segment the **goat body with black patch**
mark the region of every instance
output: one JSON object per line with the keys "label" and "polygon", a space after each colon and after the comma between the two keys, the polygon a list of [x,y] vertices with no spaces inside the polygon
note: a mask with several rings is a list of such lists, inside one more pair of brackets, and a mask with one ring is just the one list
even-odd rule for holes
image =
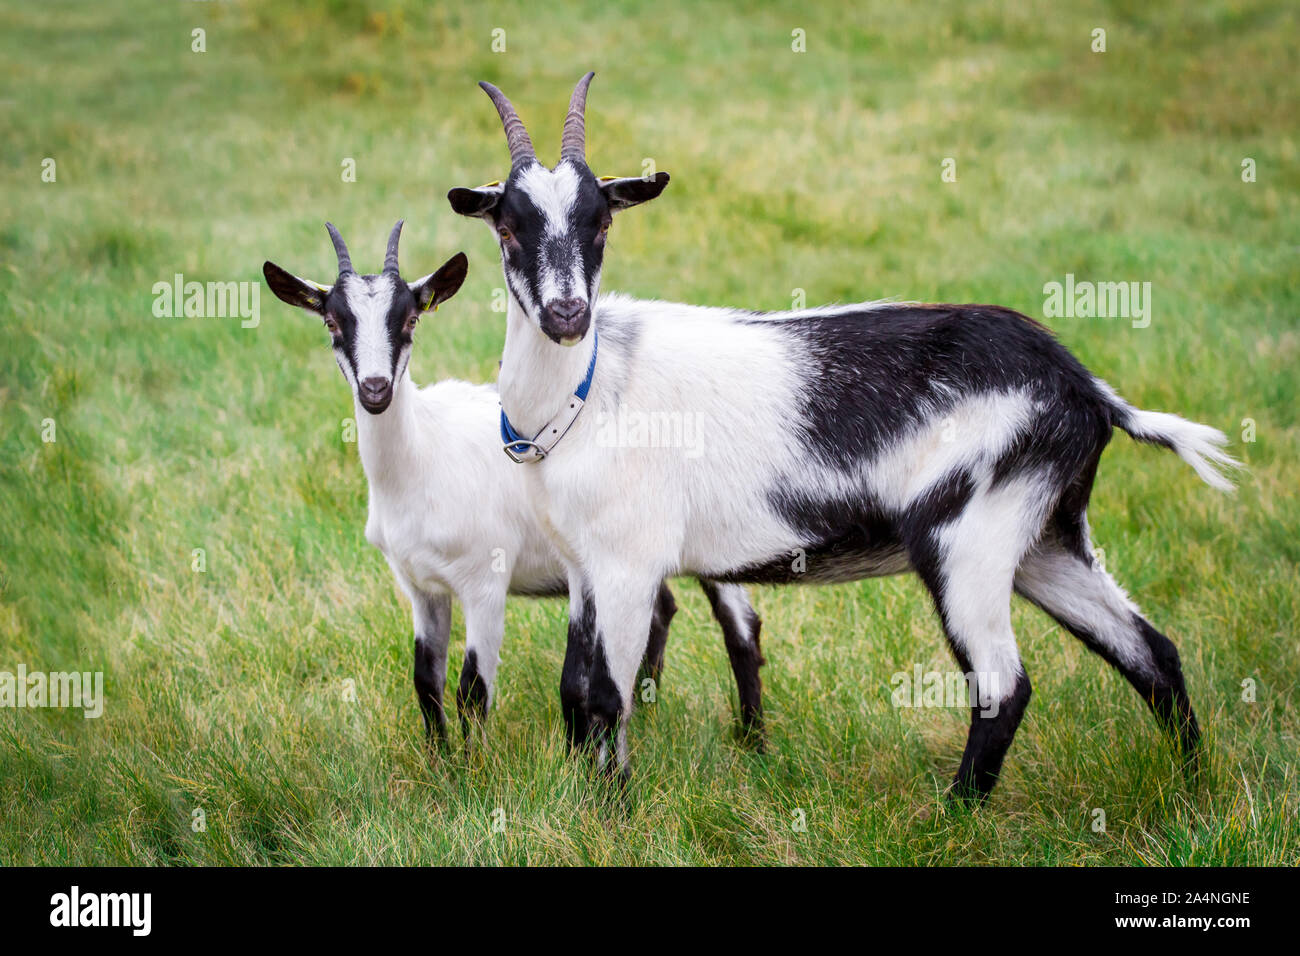
{"label": "goat body with black patch", "polygon": [[[1215,487],[1226,488],[1222,434],[1174,416],[1135,410],[1091,374],[1046,330],[1022,315],[997,307],[874,303],[766,314],[597,295],[610,213],[659,194],[668,179],[597,181],[568,135],[583,109],[590,73],[575,92],[561,162],[549,171],[538,162],[526,135],[511,139],[512,171],[505,184],[449,193],[454,210],[488,220],[500,238],[509,299],[500,391],[503,408],[519,434],[533,435],[555,416],[599,349],[585,411],[543,461],[525,465],[545,523],[570,570],[571,603],[583,626],[571,626],[570,667],[585,664],[584,728],[603,761],[626,770],[625,719],[658,580],[685,572],[733,582],[838,582],[913,570],[932,594],[953,652],[974,683],[971,727],[954,792],[979,799],[991,790],[1031,692],[1009,621],[1013,590],[1038,605],[1128,677],[1191,758],[1199,733],[1175,652],[1092,557],[1085,512],[1100,456],[1114,427],[1173,449]],[[628,411],[697,421],[703,453],[601,441],[601,421]],[[519,118],[500,92],[486,85],[509,132]]]}

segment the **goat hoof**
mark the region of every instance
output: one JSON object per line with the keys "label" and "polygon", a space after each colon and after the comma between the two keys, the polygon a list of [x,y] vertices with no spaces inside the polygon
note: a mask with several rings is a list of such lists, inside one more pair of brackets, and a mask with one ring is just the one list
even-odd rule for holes
{"label": "goat hoof", "polygon": [[944,795],[949,808],[973,811],[982,807],[989,797],[990,791],[979,787],[967,779],[958,777],[954,780]]}
{"label": "goat hoof", "polygon": [[766,734],[760,723],[759,725],[740,725],[736,731],[736,739],[740,746],[756,754],[762,755],[767,753]]}

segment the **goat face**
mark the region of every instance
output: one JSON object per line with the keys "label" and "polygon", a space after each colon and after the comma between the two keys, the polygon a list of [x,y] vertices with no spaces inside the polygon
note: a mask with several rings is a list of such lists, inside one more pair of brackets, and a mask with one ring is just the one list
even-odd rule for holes
{"label": "goat face", "polygon": [[264,265],[264,275],[272,291],[284,302],[320,314],[331,337],[336,360],[360,405],[370,414],[380,414],[388,408],[394,393],[394,386],[406,372],[415,328],[421,314],[454,295],[467,275],[467,258],[460,252],[435,272],[409,285],[400,277],[397,261],[397,247],[403,222],[399,221],[391,232],[384,270],[379,275],[359,275],[353,270],[347,248],[336,229],[327,223],[339,260],[339,275],[330,287],[296,277],[268,260]]}
{"label": "goat face", "polygon": [[594,73],[587,73],[575,89],[565,125],[560,162],[551,170],[538,161],[527,133],[509,101],[491,84],[481,83],[501,115],[511,153],[512,168],[506,181],[477,188],[454,188],[447,195],[454,212],[486,221],[496,233],[501,249],[503,270],[510,293],[528,318],[554,343],[572,346],[583,340],[590,327],[592,305],[598,292],[605,242],[613,213],[659,196],[670,178],[660,171],[652,177],[596,178],[586,164],[584,114],[587,87]]}

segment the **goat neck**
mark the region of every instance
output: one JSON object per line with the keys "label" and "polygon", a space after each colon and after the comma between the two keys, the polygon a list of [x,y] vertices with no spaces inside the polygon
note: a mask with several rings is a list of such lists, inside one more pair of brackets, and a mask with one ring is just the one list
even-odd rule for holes
{"label": "goat neck", "polygon": [[394,386],[393,398],[388,408],[379,415],[371,415],[354,398],[354,409],[360,457],[368,480],[372,485],[395,485],[419,470],[413,467],[424,458],[419,451],[421,437],[417,419],[417,389],[407,374],[402,374]]}
{"label": "goat neck", "polygon": [[538,329],[511,295],[508,301],[506,334],[499,380],[499,389],[502,406],[514,427],[523,435],[532,436],[560,412],[569,397],[583,379],[590,364],[595,337],[595,314],[590,332],[576,345],[569,347],[557,345]]}

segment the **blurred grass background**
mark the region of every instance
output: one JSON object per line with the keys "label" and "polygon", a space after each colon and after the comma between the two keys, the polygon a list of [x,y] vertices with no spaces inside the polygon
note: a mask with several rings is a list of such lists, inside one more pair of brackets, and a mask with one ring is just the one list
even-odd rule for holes
{"label": "blurred grass background", "polygon": [[[0,172],[0,670],[105,670],[108,702],[99,721],[60,711],[0,710],[0,863],[484,863],[1261,864],[1298,860],[1297,383],[1300,226],[1296,6],[1281,2],[835,4],[620,3],[431,5],[418,2],[102,2],[0,6]],[[341,226],[360,268],[376,270],[391,222],[405,215],[404,271],[420,275],[463,248],[472,260],[467,287],[418,334],[412,377],[494,379],[504,325],[490,303],[501,278],[490,231],[449,213],[445,190],[500,178],[508,168],[498,120],[474,81],[496,81],[516,103],[544,157],[554,158],[571,85],[595,68],[588,114],[591,165],[598,174],[638,174],[645,157],[674,176],[663,198],[619,220],[605,270],[604,288],[700,303],[788,309],[795,288],[812,304],[882,297],[999,303],[1042,317],[1044,283],[1065,278],[1152,282],[1151,327],[1116,319],[1056,319],[1050,324],[1087,365],[1140,407],[1174,411],[1225,429],[1251,467],[1236,498],[1218,497],[1172,456],[1118,438],[1104,459],[1090,517],[1108,566],[1180,649],[1209,744],[1206,779],[1189,789],[1136,694],[1041,614],[1017,605],[1015,624],[1036,693],[991,805],[981,814],[952,813],[940,798],[965,742],[965,711],[891,708],[892,673],[952,666],[928,598],[910,577],[829,589],[761,590],[770,752],[755,756],[733,743],[734,692],[718,632],[697,589],[683,580],[660,701],[635,716],[632,799],[616,813],[563,750],[557,691],[566,617],[563,602],[513,602],[488,752],[428,762],[411,687],[409,616],[380,555],[363,541],[366,480],[341,427],[353,406],[317,323],[262,294],[261,320],[153,317],[153,283],[172,279],[260,282],[264,258],[319,279],[334,275],[324,219]],[[457,678],[463,633],[457,612],[450,680]],[[940,181],[943,158],[956,159],[957,183]],[[57,161],[57,183],[41,182],[43,158]],[[1257,161],[1257,182],[1241,181],[1244,157]],[[1091,52],[1093,29],[1106,29],[1106,53]],[[356,183],[341,181],[343,159],[356,160]],[[57,442],[40,441],[44,419],[55,419]],[[205,30],[206,53],[191,52],[193,29]]]}

